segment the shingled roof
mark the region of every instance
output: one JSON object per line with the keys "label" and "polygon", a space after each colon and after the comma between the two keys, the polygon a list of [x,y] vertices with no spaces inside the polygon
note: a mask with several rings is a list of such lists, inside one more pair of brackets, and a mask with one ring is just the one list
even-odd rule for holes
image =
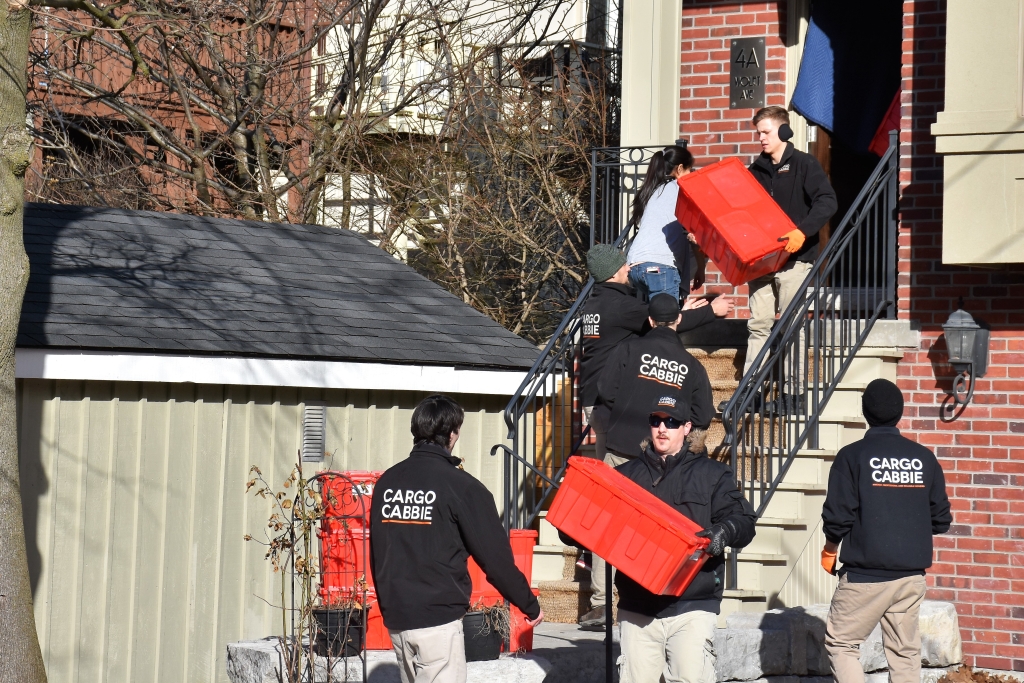
{"label": "shingled roof", "polygon": [[507,330],[354,233],[320,226],[279,224],[104,208],[26,204],[25,241],[32,268],[19,328],[18,347],[34,347],[333,360],[528,369],[539,354],[535,346]]}

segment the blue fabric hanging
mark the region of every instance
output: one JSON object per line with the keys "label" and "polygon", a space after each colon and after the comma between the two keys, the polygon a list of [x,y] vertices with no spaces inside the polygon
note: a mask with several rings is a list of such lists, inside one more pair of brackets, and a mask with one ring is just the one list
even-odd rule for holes
{"label": "blue fabric hanging", "polygon": [[829,38],[820,28],[812,16],[806,34],[804,48],[798,76],[797,84],[792,97],[792,107],[810,122],[829,131],[833,130],[834,72],[833,52]]}
{"label": "blue fabric hanging", "polygon": [[842,143],[857,152],[867,153],[874,135],[900,86],[902,41],[902,4],[891,0],[860,0],[855,6],[830,0],[816,0],[812,5],[803,55],[792,100],[792,107],[811,122],[827,130]]}

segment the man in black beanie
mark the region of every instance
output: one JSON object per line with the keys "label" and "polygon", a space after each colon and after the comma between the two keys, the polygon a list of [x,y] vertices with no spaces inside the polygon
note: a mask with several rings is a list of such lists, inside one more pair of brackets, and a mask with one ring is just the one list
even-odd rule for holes
{"label": "man in black beanie", "polygon": [[[925,570],[932,565],[932,535],[947,532],[952,520],[942,469],[931,450],[902,436],[896,426],[903,414],[903,397],[897,386],[888,380],[876,379],[869,384],[862,398],[863,413],[870,426],[863,439],[840,449],[830,471],[827,494],[822,513],[822,527],[826,540],[821,559],[825,571],[841,576],[828,615],[825,640],[835,683],[864,683],[859,647],[879,622],[883,621],[882,636],[891,683],[919,683],[921,663],[918,623],[920,607],[926,591]],[[836,551],[841,542],[841,569],[836,573]]]}

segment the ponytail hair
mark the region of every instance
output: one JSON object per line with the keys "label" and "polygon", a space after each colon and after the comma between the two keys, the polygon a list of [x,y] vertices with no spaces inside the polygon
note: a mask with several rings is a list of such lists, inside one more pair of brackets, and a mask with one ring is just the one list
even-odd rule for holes
{"label": "ponytail hair", "polygon": [[638,226],[648,202],[658,189],[672,180],[671,173],[676,167],[681,165],[686,169],[692,168],[694,164],[694,157],[685,147],[672,145],[654,154],[650,160],[646,176],[633,202],[633,208],[631,222]]}

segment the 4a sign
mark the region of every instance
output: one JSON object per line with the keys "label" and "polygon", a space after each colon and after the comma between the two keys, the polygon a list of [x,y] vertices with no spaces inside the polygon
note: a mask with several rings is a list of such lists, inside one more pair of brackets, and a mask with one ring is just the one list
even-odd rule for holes
{"label": "4a sign", "polygon": [[765,106],[765,38],[731,39],[730,66],[730,109],[760,108]]}

